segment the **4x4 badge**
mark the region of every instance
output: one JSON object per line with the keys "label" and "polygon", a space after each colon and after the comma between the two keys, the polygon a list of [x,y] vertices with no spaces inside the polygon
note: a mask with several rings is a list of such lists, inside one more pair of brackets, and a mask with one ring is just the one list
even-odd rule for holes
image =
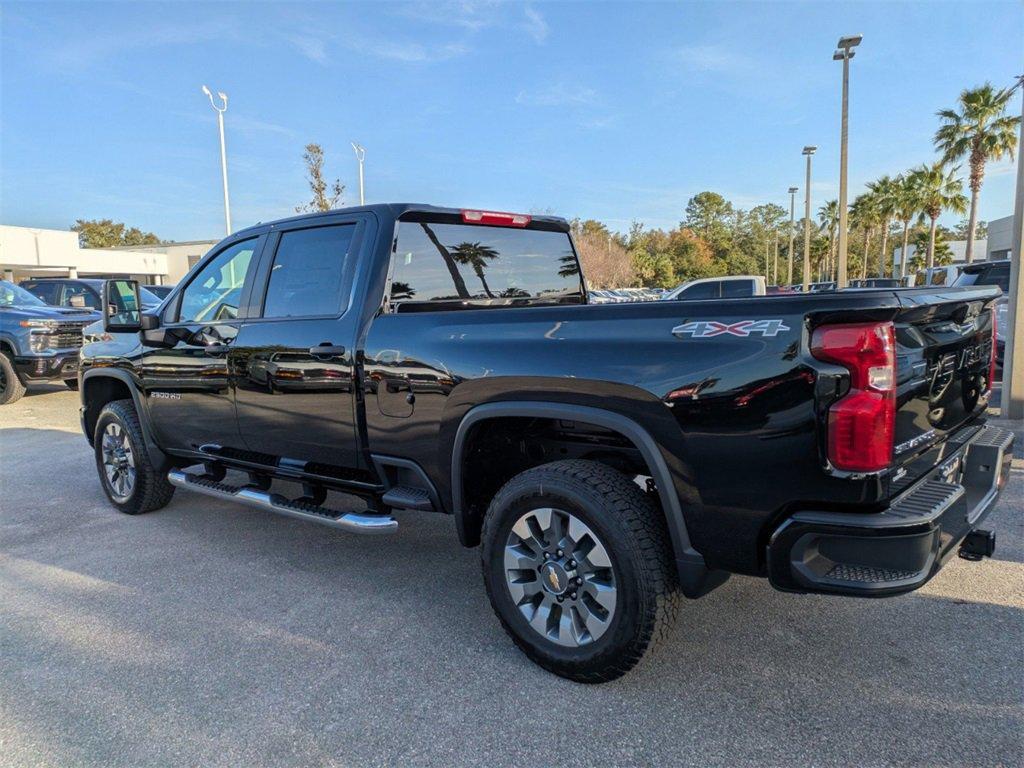
{"label": "4x4 badge", "polygon": [[717,321],[697,321],[681,324],[672,329],[672,333],[677,337],[690,336],[694,338],[708,338],[726,334],[741,337],[745,337],[755,334],[770,337],[775,336],[781,332],[791,330],[781,319],[768,319],[764,320],[745,320],[732,323],[725,323]]}

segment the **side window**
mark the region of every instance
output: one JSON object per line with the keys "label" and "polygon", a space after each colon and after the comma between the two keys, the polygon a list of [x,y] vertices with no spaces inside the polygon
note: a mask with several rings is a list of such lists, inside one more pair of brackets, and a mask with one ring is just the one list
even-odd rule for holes
{"label": "side window", "polygon": [[178,321],[183,322],[210,322],[233,319],[237,316],[242,289],[258,239],[253,238],[233,245],[214,257],[191,281],[182,293]]}
{"label": "side window", "polygon": [[262,317],[267,318],[336,315],[343,311],[341,294],[344,270],[356,228],[353,223],[284,232],[281,236],[270,273]]}
{"label": "side window", "polygon": [[721,284],[718,282],[709,282],[707,283],[698,283],[683,290],[678,296],[679,300],[693,300],[719,298]]}
{"label": "side window", "polygon": [[394,252],[390,299],[397,308],[422,306],[427,302],[451,302],[456,306],[505,306],[528,303],[581,303],[583,296],[577,258],[568,233],[548,230],[485,226],[439,221],[403,221],[399,222]]}
{"label": "side window", "polygon": [[59,304],[59,294],[60,284],[55,281],[45,281],[41,282],[26,282],[21,284],[21,286],[48,304],[55,305]]}
{"label": "side window", "polygon": [[749,280],[729,280],[721,282],[723,298],[750,297],[754,296],[753,282]]}
{"label": "side window", "polygon": [[89,287],[83,284],[69,283],[65,283],[63,297],[61,304],[67,307],[100,309],[100,300],[98,295]]}

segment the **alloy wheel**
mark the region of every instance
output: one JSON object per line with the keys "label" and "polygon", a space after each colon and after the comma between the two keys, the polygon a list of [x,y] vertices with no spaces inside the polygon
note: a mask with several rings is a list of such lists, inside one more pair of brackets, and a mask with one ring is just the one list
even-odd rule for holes
{"label": "alloy wheel", "polygon": [[534,631],[556,644],[569,647],[585,646],[599,639],[611,625],[617,602],[615,572],[607,550],[593,530],[571,512],[553,508],[537,508],[529,511],[519,518],[509,533],[504,551],[504,569],[507,587],[514,603]]}
{"label": "alloy wheel", "polygon": [[136,475],[134,456],[127,433],[120,424],[112,422],[105,427],[102,437],[101,446],[102,462],[108,485],[113,495],[120,501],[128,499],[131,495],[135,485]]}

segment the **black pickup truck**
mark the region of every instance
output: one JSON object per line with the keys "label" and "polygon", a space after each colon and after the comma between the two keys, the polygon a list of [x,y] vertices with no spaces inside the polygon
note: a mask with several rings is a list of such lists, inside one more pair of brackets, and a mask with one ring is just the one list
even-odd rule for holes
{"label": "black pickup truck", "polygon": [[143,311],[133,281],[109,281],[104,292],[104,328],[91,333],[80,361],[81,419],[106,493],[115,507],[131,515],[158,509],[180,488],[357,533],[393,533],[396,509],[452,514],[463,546],[481,546],[483,579],[494,610],[517,645],[544,668],[578,681],[601,682],[625,674],[672,625],[684,596],[699,598],[734,573],[764,576],[779,590],[866,596],[895,595],[919,588],[955,553],[972,560],[991,554],[995,535],[980,528],[1009,475],[1013,434],[983,423],[993,375],[993,308],[998,288],[874,289],[729,299],[591,305],[566,220],[550,217],[395,204],[360,207],[262,224],[229,236],[185,277],[155,313]]}

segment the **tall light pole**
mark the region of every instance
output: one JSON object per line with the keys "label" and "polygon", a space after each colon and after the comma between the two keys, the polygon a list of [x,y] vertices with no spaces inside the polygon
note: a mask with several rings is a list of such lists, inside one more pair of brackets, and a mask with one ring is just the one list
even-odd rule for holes
{"label": "tall light pole", "polygon": [[210,90],[207,86],[203,85],[202,90],[208,97],[212,106],[218,114],[223,189],[226,233],[230,235],[232,231],[230,214],[226,156],[225,135],[224,128],[224,113],[227,109],[228,103],[228,98],[226,94],[218,91],[217,96],[221,99],[222,105],[218,107]]}
{"label": "tall light pole", "polygon": [[776,286],[778,283],[778,266],[779,234],[777,229],[775,229],[774,236],[774,251],[773,262],[772,281]]}
{"label": "tall light pole", "polygon": [[853,35],[840,38],[832,59],[843,61],[841,130],[840,153],[839,212],[839,230],[837,260],[837,289],[846,288],[848,284],[847,267],[847,229],[848,225],[847,190],[848,110],[849,64],[854,55],[853,48],[860,44],[863,35]]}
{"label": "tall light pole", "polygon": [[809,291],[810,275],[810,228],[811,206],[811,158],[817,148],[816,146],[805,146],[802,151],[806,158],[805,203],[804,238],[803,271],[803,289],[805,293]]}
{"label": "tall light pole", "polygon": [[1012,236],[1009,295],[1006,317],[1007,327],[1003,332],[1006,346],[1004,360],[1001,399],[1000,405],[1002,417],[1018,421],[1024,418],[1024,333],[1024,281],[1021,274],[1024,245],[1024,74],[1018,78],[1017,86],[1022,90],[1022,119],[1020,129],[1020,141],[1018,146],[1016,190]]}
{"label": "tall light pole", "polygon": [[795,229],[794,224],[795,202],[795,194],[799,189],[796,187],[790,187],[788,191],[791,197],[789,236],[788,259],[788,264],[787,285],[793,285],[793,256]]}
{"label": "tall light pole", "polygon": [[351,145],[355,153],[358,162],[359,174],[359,183],[360,205],[365,205],[364,184],[364,168],[365,148],[355,142],[351,142]]}

